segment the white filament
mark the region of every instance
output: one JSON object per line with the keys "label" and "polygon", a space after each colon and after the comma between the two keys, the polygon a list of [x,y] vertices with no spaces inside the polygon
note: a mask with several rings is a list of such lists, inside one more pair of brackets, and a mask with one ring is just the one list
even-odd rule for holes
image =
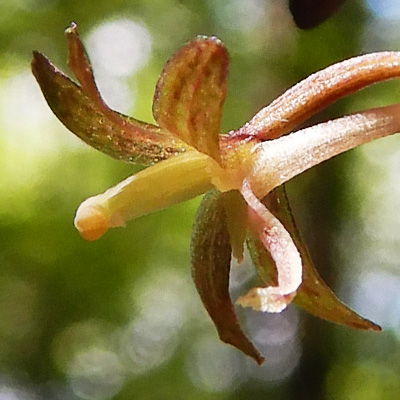
{"label": "white filament", "polygon": [[270,253],[275,262],[278,274],[278,286],[274,287],[260,288],[253,288],[250,292],[238,299],[237,303],[243,306],[249,306],[256,310],[271,312],[280,312],[285,309],[290,302],[294,297],[298,288],[302,281],[302,261],[299,253],[290,235],[283,225],[261,202],[255,195],[252,190],[246,178],[242,187],[241,193],[250,207],[250,216],[253,220],[259,236],[265,247]]}

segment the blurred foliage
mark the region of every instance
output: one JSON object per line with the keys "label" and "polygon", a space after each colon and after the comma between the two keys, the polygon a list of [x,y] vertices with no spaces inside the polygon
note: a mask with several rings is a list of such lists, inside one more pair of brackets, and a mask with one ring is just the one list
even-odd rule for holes
{"label": "blurred foliage", "polygon": [[[62,32],[72,20],[79,23],[82,39],[90,41],[97,29],[110,21],[129,20],[146,28],[151,38],[151,52],[143,67],[118,80],[121,89],[129,89],[130,115],[152,122],[150,110],[154,85],[165,62],[184,42],[199,34],[216,35],[224,41],[231,55],[229,86],[222,130],[235,129],[286,88],[323,66],[369,50],[383,50],[400,46],[398,22],[386,21],[363,1],[347,1],[332,19],[311,31],[298,31],[284,2],[276,0],[223,0],[219,1],[137,0],[96,1],[3,0],[0,5],[0,340],[0,399],[8,399],[241,399],[390,399],[399,392],[400,323],[398,235],[395,226],[400,195],[390,171],[396,170],[396,137],[332,160],[291,182],[289,196],[319,272],[358,310],[388,329],[382,335],[352,331],[301,315],[294,307],[281,315],[266,315],[239,310],[251,336],[260,341],[268,362],[260,369],[231,347],[220,344],[190,281],[189,248],[191,225],[198,200],[141,218],[93,243],[84,242],[71,225],[75,209],[82,200],[131,174],[134,167],[113,161],[78,142],[50,113],[29,70],[31,50],[40,50],[66,71],[66,43]],[[318,115],[320,121],[353,110],[396,102],[399,84],[393,81],[351,96]],[[232,296],[245,291],[232,277]],[[245,265],[236,271],[251,278],[251,267]],[[100,87],[111,79],[106,72]],[[367,273],[369,282],[358,280]],[[378,213],[384,202],[387,210]]]}

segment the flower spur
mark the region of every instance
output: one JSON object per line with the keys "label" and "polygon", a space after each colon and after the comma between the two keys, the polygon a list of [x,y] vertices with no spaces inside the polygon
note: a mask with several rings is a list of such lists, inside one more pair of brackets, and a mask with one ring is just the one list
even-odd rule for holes
{"label": "flower spur", "polygon": [[241,329],[229,293],[229,279],[231,254],[241,262],[245,243],[264,287],[257,287],[237,300],[238,304],[269,312],[281,312],[292,301],[310,313],[326,320],[359,329],[380,330],[379,326],[361,317],[340,302],[319,276],[301,239],[292,216],[284,185],[290,179],[323,161],[366,142],[400,131],[400,104],[360,112],[290,133],[297,126],[314,114],[338,99],[374,83],[400,76],[400,52],[386,52],[363,55],[333,65],[310,76],[287,91],[268,106],[261,110],[239,130],[223,135],[219,131],[223,105],[226,96],[229,61],[227,50],[218,38],[199,36],[177,52],[164,67],[156,87],[152,112],[157,125],[144,123],[111,110],[103,101],[97,89],[91,66],[74,23],[65,32],[69,49],[68,65],[79,85],[62,73],[42,54],[34,52],[32,70],[51,109],[64,125],[89,145],[119,160],[140,164],[146,168],[103,193],[85,200],[77,210],[75,225],[85,240],[96,240],[111,227],[122,226],[129,220],[206,193],[196,214],[191,243],[192,273],[196,287],[222,341],[231,344],[262,364],[263,358]]}

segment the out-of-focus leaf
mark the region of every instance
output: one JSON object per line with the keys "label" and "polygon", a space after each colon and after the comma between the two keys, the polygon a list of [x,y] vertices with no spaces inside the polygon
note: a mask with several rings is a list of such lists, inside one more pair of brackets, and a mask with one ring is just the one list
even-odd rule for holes
{"label": "out-of-focus leaf", "polygon": [[[307,248],[303,243],[294,221],[283,184],[269,194],[263,201],[269,209],[283,224],[290,233],[301,255],[303,263],[303,281],[294,300],[295,303],[309,313],[326,320],[339,324],[354,328],[379,331],[381,328],[372,322],[360,316],[340,301],[324,282],[317,272],[309,255]],[[261,278],[267,284],[272,284],[276,282],[276,268],[272,261],[270,256],[260,241],[254,237],[250,236],[248,242],[249,248],[252,258]]]}
{"label": "out-of-focus leaf", "polygon": [[203,303],[215,325],[218,331],[221,340],[234,346],[254,359],[261,365],[263,358],[245,335],[241,329],[229,293],[229,278],[231,255],[231,248],[229,235],[226,222],[226,217],[222,195],[214,189],[206,194],[196,215],[191,245],[192,265],[192,273],[195,284]]}
{"label": "out-of-focus leaf", "polygon": [[124,161],[147,165],[169,158],[183,152],[188,146],[171,135],[158,127],[138,121],[118,113],[108,108],[100,97],[96,87],[89,62],[76,32],[70,28],[66,31],[70,46],[69,63],[83,86],[78,85],[60,71],[41,53],[35,52],[32,64],[32,70],[52,111],[65,126],[89,145],[113,157]]}
{"label": "out-of-focus leaf", "polygon": [[345,1],[346,0],[290,0],[289,7],[297,26],[302,29],[309,29],[314,27],[325,21],[327,19],[334,14]]}
{"label": "out-of-focus leaf", "polygon": [[190,42],[176,53],[167,63],[158,81],[154,98],[153,109],[154,118],[160,126],[172,132],[178,137],[187,143],[218,160],[219,156],[218,146],[222,111],[227,89],[227,80],[229,61],[227,50],[221,41],[215,37],[205,37],[201,36]]}

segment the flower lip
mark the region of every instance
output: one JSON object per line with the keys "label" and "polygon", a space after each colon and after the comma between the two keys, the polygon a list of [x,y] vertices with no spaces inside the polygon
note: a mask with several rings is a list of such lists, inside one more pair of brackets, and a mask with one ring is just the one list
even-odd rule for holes
{"label": "flower lip", "polygon": [[78,209],[74,220],[74,224],[77,229],[81,235],[84,239],[90,241],[94,241],[98,239],[105,233],[106,233],[109,227],[109,220],[103,211],[97,207],[93,206],[88,206],[83,203]]}

